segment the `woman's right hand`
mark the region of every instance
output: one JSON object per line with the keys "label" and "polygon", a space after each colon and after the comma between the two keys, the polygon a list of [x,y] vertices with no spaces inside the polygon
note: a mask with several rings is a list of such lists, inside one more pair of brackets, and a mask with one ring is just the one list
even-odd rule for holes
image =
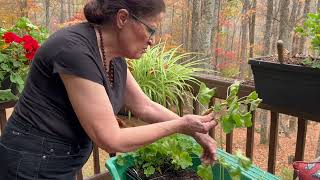
{"label": "woman's right hand", "polygon": [[196,132],[202,133],[206,133],[212,128],[217,125],[217,123],[214,119],[213,121],[214,116],[213,113],[211,113],[209,114],[204,116],[196,115],[186,115],[181,118],[181,119],[183,122],[182,133],[190,135],[194,134]]}

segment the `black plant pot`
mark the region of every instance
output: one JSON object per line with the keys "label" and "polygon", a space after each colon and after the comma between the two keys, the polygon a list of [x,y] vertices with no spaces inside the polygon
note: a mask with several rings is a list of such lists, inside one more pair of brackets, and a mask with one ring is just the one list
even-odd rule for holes
{"label": "black plant pot", "polygon": [[262,59],[250,59],[249,63],[251,66],[253,72],[256,91],[258,92],[259,96],[265,104],[272,105],[278,107],[285,108],[291,111],[303,112],[311,114],[316,117],[320,117],[320,69],[313,68],[295,65],[281,64],[270,62],[262,61]]}

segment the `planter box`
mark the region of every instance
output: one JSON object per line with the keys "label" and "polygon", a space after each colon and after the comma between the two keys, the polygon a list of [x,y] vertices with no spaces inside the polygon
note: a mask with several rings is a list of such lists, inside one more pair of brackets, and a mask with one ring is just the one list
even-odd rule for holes
{"label": "planter box", "polygon": [[270,62],[262,61],[260,57],[256,59],[250,59],[249,62],[253,71],[255,86],[257,92],[265,104],[287,109],[294,112],[303,112],[314,115],[317,117],[320,117],[319,103],[320,101],[320,69],[313,68],[295,65],[281,64]]}
{"label": "planter box", "polygon": [[[124,166],[120,166],[116,164],[117,157],[109,158],[106,162],[106,166],[114,180],[128,180],[132,179],[128,177],[126,175],[126,170],[133,165],[133,159],[130,159],[130,157],[127,159],[129,163]],[[241,180],[255,180],[259,179],[268,180],[282,180],[278,177],[274,175],[262,170],[256,166],[252,166],[247,172],[243,170],[241,176]],[[231,155],[222,150],[218,149],[217,150],[217,155],[218,157],[222,157],[224,158],[226,162],[230,164],[232,168],[236,168],[238,167],[237,162],[237,160]],[[222,172],[219,164],[215,164],[212,169],[214,175],[213,179],[217,180],[222,179]],[[200,160],[198,156],[193,159],[193,165],[192,169],[196,169],[199,164],[200,164]],[[227,170],[224,170],[223,173],[224,180],[231,180],[231,179]]]}

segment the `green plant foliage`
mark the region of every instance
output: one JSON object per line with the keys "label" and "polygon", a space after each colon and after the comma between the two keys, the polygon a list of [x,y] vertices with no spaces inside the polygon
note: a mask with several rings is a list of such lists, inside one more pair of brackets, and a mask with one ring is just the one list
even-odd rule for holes
{"label": "green plant foliage", "polygon": [[0,99],[6,101],[11,100],[15,100],[18,98],[13,94],[12,93],[10,89],[5,89],[7,90],[0,90]]}
{"label": "green plant foliage", "polygon": [[[252,123],[251,121],[252,117],[251,112],[256,110],[256,109],[262,100],[258,98],[258,94],[254,91],[247,96],[240,98],[238,96],[238,92],[240,87],[240,83],[241,82],[237,81],[229,87],[227,91],[227,99],[220,103],[216,103],[211,109],[216,113],[221,114],[221,118],[218,121],[220,122],[223,129],[225,133],[229,133],[233,131],[234,128],[252,127]],[[210,100],[209,95],[204,95],[197,97],[203,99]]]}
{"label": "green plant foliage", "polygon": [[138,60],[129,60],[129,67],[134,77],[145,94],[149,97],[154,101],[159,103],[165,106],[169,105],[169,106],[173,105],[177,108],[179,100],[183,101],[183,96],[190,96],[187,92],[192,90],[190,83],[199,84],[200,82],[196,79],[193,76],[197,73],[205,71],[205,69],[199,68],[203,64],[203,60],[196,60],[192,57],[193,53],[177,53],[180,46],[165,51],[165,43],[161,43],[148,49],[146,53]]}
{"label": "green plant foliage", "polygon": [[212,180],[213,175],[212,171],[212,167],[208,165],[199,165],[197,170],[197,174],[204,180]]}
{"label": "green plant foliage", "polygon": [[[191,137],[178,134],[180,135],[173,135],[162,139],[152,144],[148,145],[133,152],[118,156],[117,161],[118,166],[126,164],[124,156],[130,156],[134,158],[135,169],[142,169],[146,177],[149,177],[157,173],[161,175],[168,171],[185,169],[193,166],[191,154],[199,156],[201,155],[202,149],[200,145]],[[249,110],[244,110],[239,107],[243,104],[251,108],[248,108],[253,111],[258,106],[261,101],[258,97],[258,93],[254,92],[243,98],[238,98],[237,94],[238,94],[240,83],[236,82],[228,88],[227,100],[224,102],[211,108],[215,111],[223,114],[221,119],[225,132],[231,132],[233,128],[242,127],[249,127],[252,125],[251,120],[251,114]],[[222,157],[218,158],[217,163],[221,164],[222,168],[227,169],[232,179],[235,180],[240,179],[241,171],[249,169],[252,164],[251,160],[246,157],[239,151],[234,155],[238,161],[239,168],[233,169]],[[205,84],[200,84],[199,94],[195,97],[204,103],[208,103],[214,94],[214,90],[207,88]],[[200,165],[197,169],[197,173],[203,180],[212,180],[212,165]]]}
{"label": "green plant foliage", "polygon": [[[306,20],[302,26],[299,26],[295,28],[295,32],[296,32],[301,35],[307,37],[311,39],[311,48],[317,52],[320,53],[320,10],[317,11],[319,12],[313,13],[308,13]],[[312,60],[308,58],[303,61],[304,66],[305,65],[309,65],[314,68],[320,68],[320,60]]]}
{"label": "green plant foliage", "polygon": [[203,83],[200,84],[199,92],[197,96],[197,98],[201,104],[209,104],[209,103],[211,99],[214,95],[215,94],[215,90],[213,89],[211,89],[207,87],[205,87],[207,86]]}
{"label": "green plant foliage", "polygon": [[18,93],[17,95],[12,93],[10,94],[6,91],[0,91],[0,101],[5,101],[16,100],[20,92],[22,92],[32,59],[35,53],[39,46],[43,41],[47,39],[48,33],[46,29],[35,25],[31,23],[29,19],[23,17],[18,19],[15,25],[8,29],[0,28],[0,85],[3,86],[4,82],[9,83],[5,85],[10,87],[1,87],[2,90],[7,88],[13,92],[17,89]]}
{"label": "green plant foliage", "polygon": [[309,66],[313,68],[320,68],[320,60],[319,59],[305,58],[302,62],[303,65]]}
{"label": "green plant foliage", "polygon": [[[145,176],[149,177],[155,173],[163,174],[165,172],[172,170],[176,170],[185,169],[192,166],[192,159],[191,154],[200,156],[202,150],[201,149],[200,145],[197,144],[194,139],[188,136],[184,135],[173,135],[162,139],[154,143],[139,149],[137,151],[127,154],[134,157],[134,161],[136,169],[143,169]],[[119,156],[117,157],[121,157],[116,161],[118,165],[124,165],[124,157]]]}

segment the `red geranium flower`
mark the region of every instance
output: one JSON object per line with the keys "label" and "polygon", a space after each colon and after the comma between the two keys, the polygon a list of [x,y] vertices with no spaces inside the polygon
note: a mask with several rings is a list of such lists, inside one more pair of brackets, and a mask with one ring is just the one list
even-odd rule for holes
{"label": "red geranium flower", "polygon": [[39,46],[38,42],[29,35],[24,35],[26,36],[23,36],[22,40],[24,43],[23,48],[24,48],[26,52],[25,56],[28,60],[32,60],[36,52],[40,46]]}
{"label": "red geranium flower", "polygon": [[13,43],[11,42],[21,43],[21,41],[22,41],[20,37],[15,34],[11,32],[6,32],[2,37],[5,41],[5,43]]}

